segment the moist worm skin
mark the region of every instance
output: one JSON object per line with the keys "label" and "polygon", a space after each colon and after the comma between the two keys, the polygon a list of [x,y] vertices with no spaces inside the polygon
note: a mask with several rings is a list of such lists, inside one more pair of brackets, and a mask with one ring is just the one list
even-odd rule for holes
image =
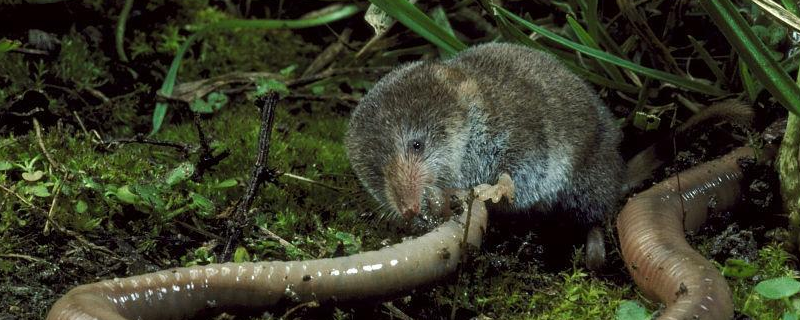
{"label": "moist worm skin", "polygon": [[733,315],[733,305],[731,293],[726,281],[714,265],[693,249],[685,239],[685,230],[696,230],[706,220],[709,206],[719,210],[726,210],[734,205],[740,194],[740,185],[743,174],[737,162],[741,158],[754,156],[754,150],[748,147],[741,147],[719,159],[696,166],[668,179],[629,199],[618,218],[617,224],[623,259],[638,286],[646,295],[668,305],[658,319],[731,319]]}
{"label": "moist worm skin", "polygon": [[466,242],[479,247],[487,221],[486,209],[483,202],[474,199],[468,225],[465,214],[446,222],[430,233],[386,248],[345,257],[289,262],[226,263],[166,270],[127,278],[108,280],[76,287],[56,302],[47,316],[47,320],[132,319],[185,319],[209,307],[265,308],[283,301],[298,303],[312,301],[323,302],[333,300],[340,301],[395,294],[434,282],[455,271],[462,258],[465,225],[469,226]]}

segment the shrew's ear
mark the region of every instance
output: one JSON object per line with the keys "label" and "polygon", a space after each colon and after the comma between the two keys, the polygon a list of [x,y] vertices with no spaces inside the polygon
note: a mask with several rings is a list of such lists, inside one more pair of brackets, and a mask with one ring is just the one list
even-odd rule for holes
{"label": "shrew's ear", "polygon": [[443,87],[450,88],[455,88],[456,96],[469,99],[477,97],[479,94],[479,87],[477,81],[470,77],[461,70],[447,65],[437,64],[431,66],[433,76],[435,80],[443,85]]}

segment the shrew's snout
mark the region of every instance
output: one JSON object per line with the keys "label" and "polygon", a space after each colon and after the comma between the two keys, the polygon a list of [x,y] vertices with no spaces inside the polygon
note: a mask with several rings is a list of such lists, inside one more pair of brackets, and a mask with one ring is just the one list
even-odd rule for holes
{"label": "shrew's snout", "polygon": [[426,184],[429,183],[428,175],[423,163],[419,157],[412,155],[400,155],[393,158],[384,168],[384,176],[386,180],[386,194],[392,207],[401,215],[405,218],[409,219],[421,213],[421,203],[423,200],[423,191]]}

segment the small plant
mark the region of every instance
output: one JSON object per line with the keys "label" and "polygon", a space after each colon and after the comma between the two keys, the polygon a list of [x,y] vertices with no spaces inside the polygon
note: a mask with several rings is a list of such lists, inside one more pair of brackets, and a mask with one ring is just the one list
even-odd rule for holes
{"label": "small plant", "polygon": [[648,312],[645,308],[635,301],[629,300],[625,300],[621,302],[616,311],[615,318],[617,320],[647,320],[652,318],[652,314]]}
{"label": "small plant", "polygon": [[800,318],[800,297],[790,298],[800,292],[800,282],[791,277],[780,277],[762,281],[755,286],[755,291],[762,297],[768,300],[782,300],[786,308],[782,316],[781,320],[795,320]]}

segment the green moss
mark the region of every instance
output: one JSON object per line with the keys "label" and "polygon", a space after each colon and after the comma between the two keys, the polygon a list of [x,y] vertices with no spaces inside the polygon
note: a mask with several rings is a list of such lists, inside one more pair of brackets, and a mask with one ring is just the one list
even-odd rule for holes
{"label": "green moss", "polygon": [[66,83],[74,83],[78,90],[97,87],[108,81],[108,75],[107,64],[109,59],[99,51],[90,49],[89,46],[79,33],[73,29],[70,33],[64,36],[61,41],[61,49],[58,62],[53,67],[56,76]]}
{"label": "green moss", "polygon": [[[231,72],[264,71],[276,72],[291,65],[299,65],[303,68],[319,52],[319,48],[304,41],[296,34],[288,30],[219,30],[204,36],[200,42],[200,49],[191,53],[185,57],[182,66],[181,77],[188,79],[197,79],[201,73],[204,77],[220,75]],[[195,25],[203,25],[230,17],[226,14],[211,8],[199,11],[193,16]]]}
{"label": "green moss", "polygon": [[757,274],[751,277],[736,279],[729,279],[729,284],[732,290],[734,298],[734,303],[737,311],[749,316],[754,319],[780,319],[783,312],[784,306],[782,301],[767,300],[755,292],[754,287],[761,281],[786,276],[793,277],[797,276],[797,270],[792,266],[790,254],[777,244],[773,244],[764,247],[759,250],[759,255],[758,260],[753,263],[757,268]]}

